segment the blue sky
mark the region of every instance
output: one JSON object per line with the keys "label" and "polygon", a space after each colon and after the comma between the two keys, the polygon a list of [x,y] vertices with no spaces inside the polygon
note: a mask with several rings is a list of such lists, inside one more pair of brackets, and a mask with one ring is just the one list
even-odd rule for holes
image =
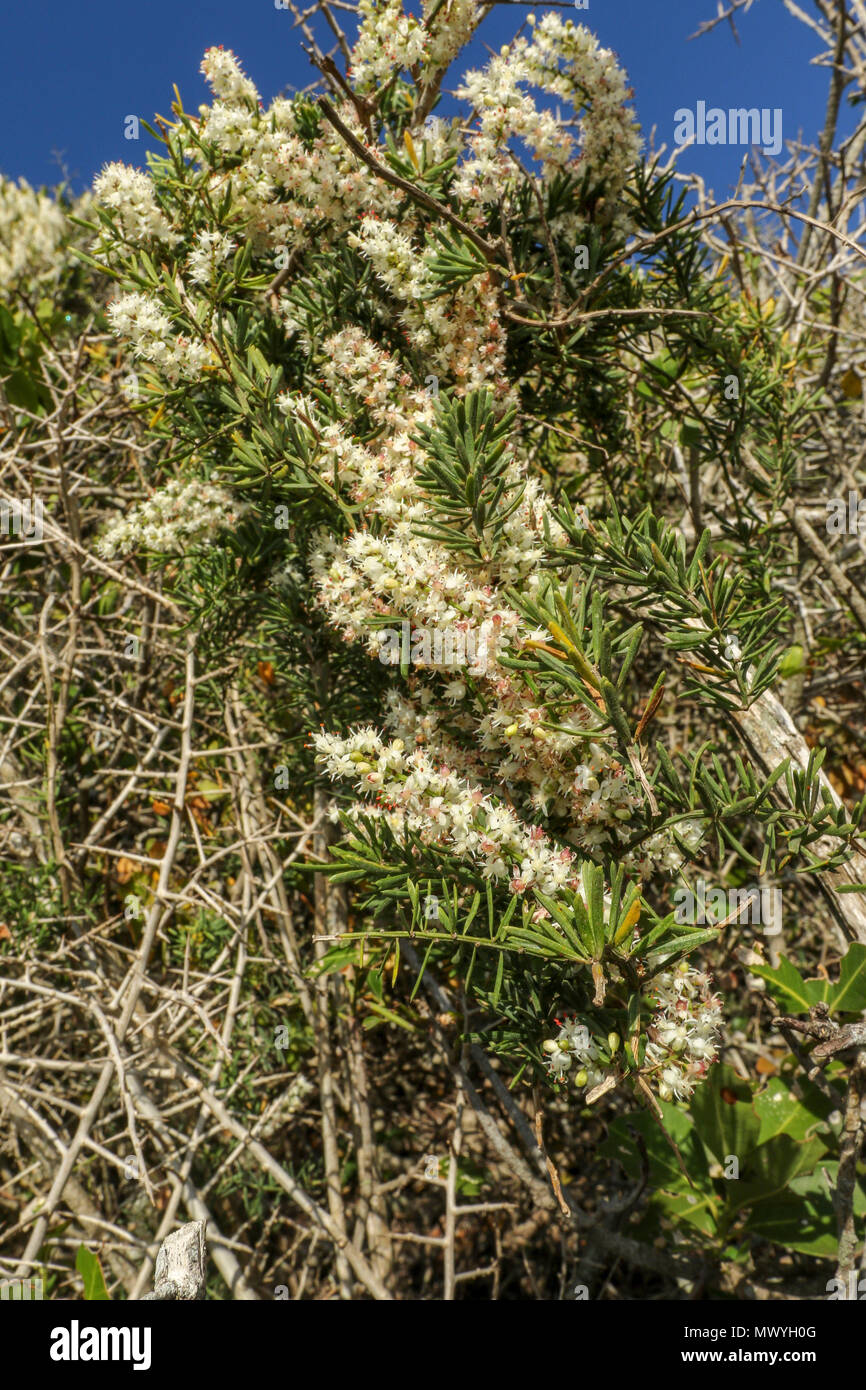
{"label": "blue sky", "polygon": [[[149,139],[144,131],[138,143],[124,139],[124,117],[133,114],[150,120],[155,111],[169,116],[175,81],[189,110],[208,98],[198,70],[204,48],[216,42],[234,50],[265,100],[308,84],[313,75],[289,12],[277,9],[273,0],[211,0],[205,5],[186,0],[150,0],[141,5],[115,0],[18,0],[6,6],[0,24],[0,173],[39,185],[57,183],[62,176],[58,155],[74,190],[84,189],[107,160],[143,164]],[[635,90],[635,107],[645,134],[655,124],[657,142],[672,143],[675,109],[694,105],[782,108],[785,140],[802,135],[812,143],[823,122],[828,71],[810,64],[817,39],[785,11],[782,0],[759,0],[737,21],[742,45],[738,47],[727,23],[697,40],[688,36],[715,12],[715,0],[591,0],[588,11],[560,11],[590,26],[603,43],[618,52]],[[699,171],[719,196],[735,184],[744,149],[730,146],[704,146],[686,151],[680,167]],[[480,37],[495,48],[511,37],[530,7],[504,3],[487,20]],[[474,62],[484,61],[483,42],[473,44]]]}

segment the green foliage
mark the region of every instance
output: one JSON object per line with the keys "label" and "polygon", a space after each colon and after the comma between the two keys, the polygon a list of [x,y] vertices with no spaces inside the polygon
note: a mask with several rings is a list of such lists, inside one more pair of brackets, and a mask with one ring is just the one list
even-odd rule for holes
{"label": "green foliage", "polygon": [[808,1012],[813,1005],[820,1003],[826,1004],[830,1013],[860,1013],[866,1009],[866,944],[852,943],[841,961],[839,981],[833,985],[827,978],[804,978],[791,961],[783,957],[778,968],[758,964],[753,968],[755,974],[766,980],[773,995],[788,1013]]}
{"label": "green foliage", "polygon": [[[828,1121],[831,1107],[818,1090],[803,1081],[776,1077],[756,1092],[728,1067],[717,1065],[696,1093],[688,1112],[661,1102],[662,1125],[648,1112],[615,1121],[602,1150],[621,1164],[632,1181],[648,1178],[652,1193],[647,1214],[638,1230],[647,1235],[682,1223],[695,1229],[703,1243],[719,1255],[729,1248],[741,1262],[761,1238],[787,1249],[826,1258],[836,1255],[836,1219],[827,1178],[839,1166],[832,1155],[838,1140]],[[866,1193],[858,1184],[853,1210],[866,1213]]]}
{"label": "green foliage", "polygon": [[75,1265],[84,1282],[84,1298],[88,1301],[111,1301],[107,1290],[99,1257],[82,1244],[77,1247]]}

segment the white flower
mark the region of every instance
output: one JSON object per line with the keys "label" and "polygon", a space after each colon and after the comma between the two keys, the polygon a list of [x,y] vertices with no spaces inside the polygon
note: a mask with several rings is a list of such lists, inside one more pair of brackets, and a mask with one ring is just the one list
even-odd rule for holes
{"label": "white flower", "polygon": [[169,381],[174,382],[180,377],[196,379],[213,360],[213,353],[204,343],[174,334],[170,321],[156,300],[144,294],[134,292],[110,303],[106,315],[114,332],[131,340],[134,354],[150,362],[163,371]]}
{"label": "white flower", "polygon": [[201,285],[207,285],[215,279],[220,265],[224,262],[235,248],[235,244],[227,234],[215,231],[201,230],[197,235],[187,263],[189,279],[194,283]]}
{"label": "white flower", "polygon": [[255,102],[259,102],[259,94],[253,83],[244,75],[234,53],[219,46],[207,49],[201,65],[201,70],[217,98],[223,101],[236,101],[241,99]]}
{"label": "white flower", "polygon": [[183,553],[188,548],[210,543],[220,530],[232,524],[245,509],[243,505],[235,502],[230,493],[220,487],[195,480],[186,483],[176,478],[134,508],[128,515],[115,518],[98,541],[97,549],[104,558],[127,553],[138,547],[156,551]]}
{"label": "white flower", "polygon": [[543,1051],[547,1054],[546,1061],[551,1076],[556,1080],[562,1080],[565,1072],[573,1063],[577,1064],[576,1084],[589,1089],[598,1085],[609,1075],[613,1074],[612,1069],[600,1062],[601,1054],[599,1047],[591,1037],[586,1026],[572,1019],[561,1024],[556,1038],[547,1040],[542,1044]]}
{"label": "white flower", "polygon": [[[153,183],[149,176],[141,170],[116,162],[107,164],[94,181],[94,195],[105,207],[117,214],[122,234],[136,245],[142,245],[152,240],[174,243],[178,238],[156,201]],[[97,243],[97,251],[105,250],[107,244],[104,233]]]}
{"label": "white flower", "polygon": [[681,961],[673,969],[660,973],[651,983],[658,1006],[648,1028],[649,1041],[646,1050],[646,1063],[651,1067],[659,1067],[658,1091],[661,1099],[681,1101],[689,1098],[696,1083],[703,1079],[708,1067],[717,1056],[721,1011],[720,1000],[710,990],[710,976]]}
{"label": "white flower", "polygon": [[370,89],[383,82],[391,76],[393,71],[412,67],[423,57],[427,36],[425,28],[414,16],[404,14],[401,0],[359,0],[358,12],[362,19],[355,45],[352,51],[350,71],[356,88],[360,90]]}
{"label": "white flower", "polygon": [[7,290],[26,280],[50,281],[58,278],[62,266],[57,251],[67,231],[67,221],[61,208],[50,196],[35,192],[25,180],[14,182],[0,177],[0,288]]}

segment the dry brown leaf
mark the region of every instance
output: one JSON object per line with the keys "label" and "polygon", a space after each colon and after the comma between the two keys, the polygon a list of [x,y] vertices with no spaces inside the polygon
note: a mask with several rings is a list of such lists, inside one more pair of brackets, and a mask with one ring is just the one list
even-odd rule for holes
{"label": "dry brown leaf", "polygon": [[118,859],[116,867],[116,875],[118,880],[121,884],[125,884],[135,875],[140,866],[134,861],[123,856]]}

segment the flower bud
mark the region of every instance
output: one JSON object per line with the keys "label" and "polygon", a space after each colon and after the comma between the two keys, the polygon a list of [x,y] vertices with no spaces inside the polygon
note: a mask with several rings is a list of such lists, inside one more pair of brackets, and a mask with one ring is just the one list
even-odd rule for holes
{"label": "flower bud", "polygon": [[586,1070],[580,1070],[575,1077],[575,1083],[577,1087],[583,1087],[587,1085],[588,1081],[588,1075]]}
{"label": "flower bud", "polygon": [[620,1046],[621,1040],[619,1036],[616,1032],[611,1032],[608,1036],[607,1041],[609,1050],[612,1055],[616,1053]]}

